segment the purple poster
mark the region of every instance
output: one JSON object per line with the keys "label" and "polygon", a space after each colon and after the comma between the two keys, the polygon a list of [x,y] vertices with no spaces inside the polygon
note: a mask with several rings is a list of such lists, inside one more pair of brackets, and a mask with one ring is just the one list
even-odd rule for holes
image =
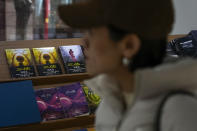
{"label": "purple poster", "polygon": [[37,90],[36,93],[36,98],[40,113],[43,121],[53,120],[58,119],[65,118],[64,112],[62,107],[57,93],[57,89],[55,88],[47,88],[49,89],[45,89]]}
{"label": "purple poster", "polygon": [[60,103],[61,103],[64,109],[64,111],[67,117],[72,117],[79,116],[84,114],[89,113],[88,103],[87,103],[85,95],[80,84],[81,83],[74,83],[76,84],[67,85],[60,87],[56,88],[58,89],[58,94],[60,99]]}

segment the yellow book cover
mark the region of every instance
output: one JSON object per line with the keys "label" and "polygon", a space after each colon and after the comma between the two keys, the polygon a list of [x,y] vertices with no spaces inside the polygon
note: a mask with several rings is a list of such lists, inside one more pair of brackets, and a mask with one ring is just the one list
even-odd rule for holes
{"label": "yellow book cover", "polygon": [[86,130],[91,131],[96,131],[96,129],[94,128],[89,128]]}
{"label": "yellow book cover", "polygon": [[42,48],[34,48],[32,49],[33,51],[34,56],[38,72],[40,76],[44,76],[55,75],[62,74],[62,72],[61,67],[60,67],[57,53],[55,47],[44,47]]}
{"label": "yellow book cover", "polygon": [[81,83],[81,85],[85,94],[87,100],[89,105],[90,110],[90,114],[94,114],[97,108],[101,101],[101,100],[100,96],[93,92],[91,88],[87,87],[84,83]]}
{"label": "yellow book cover", "polygon": [[5,49],[7,60],[9,67],[11,75],[11,77],[17,78],[26,77],[30,77],[35,76],[35,71],[33,65],[30,49],[28,48],[23,48],[19,49]]}

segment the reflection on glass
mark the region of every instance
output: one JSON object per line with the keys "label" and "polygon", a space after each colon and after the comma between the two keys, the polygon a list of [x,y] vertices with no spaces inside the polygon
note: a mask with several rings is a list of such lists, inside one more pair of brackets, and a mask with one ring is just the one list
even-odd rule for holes
{"label": "reflection on glass", "polygon": [[33,10],[33,5],[31,0],[14,0],[14,5],[16,13],[16,26],[17,24],[16,29],[16,40],[22,40],[20,39],[24,40],[26,36],[25,33],[26,35],[27,26],[30,16]]}
{"label": "reflection on glass", "polygon": [[59,18],[57,13],[57,9],[60,4],[70,4],[78,2],[85,1],[86,0],[0,0],[0,20],[1,18],[0,27],[0,35],[1,33],[0,41],[5,40],[22,40],[43,39],[52,39],[65,38],[82,37],[82,33],[80,31],[74,30],[65,25]]}
{"label": "reflection on glass", "polygon": [[5,0],[0,0],[0,41],[5,40]]}

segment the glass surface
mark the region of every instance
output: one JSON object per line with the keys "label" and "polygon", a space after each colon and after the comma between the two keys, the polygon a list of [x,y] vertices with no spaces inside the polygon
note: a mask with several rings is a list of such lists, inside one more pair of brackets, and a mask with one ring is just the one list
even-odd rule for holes
{"label": "glass surface", "polygon": [[0,41],[21,40],[28,40],[49,39],[74,38],[82,37],[83,35],[80,31],[76,30],[74,30],[65,25],[60,19],[57,12],[57,9],[60,4],[69,4],[84,1],[86,0],[0,0]]}

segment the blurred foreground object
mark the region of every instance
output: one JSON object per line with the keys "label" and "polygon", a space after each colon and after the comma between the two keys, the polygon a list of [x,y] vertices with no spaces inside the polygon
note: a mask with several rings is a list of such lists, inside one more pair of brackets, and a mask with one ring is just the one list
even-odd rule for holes
{"label": "blurred foreground object", "polygon": [[170,42],[169,43],[167,49],[167,53],[172,56],[183,57],[191,57],[196,58],[197,56],[197,30],[192,30],[189,34],[184,37],[175,39]]}

